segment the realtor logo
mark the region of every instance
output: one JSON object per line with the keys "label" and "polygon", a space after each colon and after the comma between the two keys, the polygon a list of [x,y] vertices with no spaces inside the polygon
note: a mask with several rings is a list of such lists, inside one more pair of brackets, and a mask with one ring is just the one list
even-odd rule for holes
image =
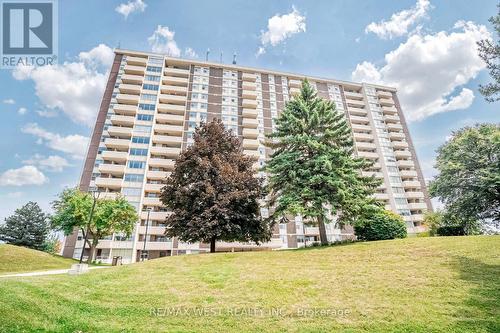
{"label": "realtor logo", "polygon": [[3,1],[1,4],[2,31],[1,36],[2,55],[1,68],[12,68],[18,65],[22,65],[41,66],[55,63],[57,47],[57,4],[55,0],[41,0],[37,1]]}

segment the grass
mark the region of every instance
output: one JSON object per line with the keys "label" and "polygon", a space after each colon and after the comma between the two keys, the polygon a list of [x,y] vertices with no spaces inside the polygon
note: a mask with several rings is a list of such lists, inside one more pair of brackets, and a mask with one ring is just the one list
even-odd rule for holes
{"label": "grass", "polygon": [[[351,332],[500,332],[500,236],[415,238],[400,240],[360,243],[324,248],[267,252],[212,254],[171,257],[125,266],[95,271],[79,276],[49,276],[0,280],[0,332],[138,332]],[[304,309],[318,312],[304,315]]]}
{"label": "grass", "polygon": [[75,261],[71,259],[64,258],[60,256],[48,254],[49,253],[34,250],[22,247],[4,244],[0,244],[0,275],[33,271],[38,271],[69,268]]}

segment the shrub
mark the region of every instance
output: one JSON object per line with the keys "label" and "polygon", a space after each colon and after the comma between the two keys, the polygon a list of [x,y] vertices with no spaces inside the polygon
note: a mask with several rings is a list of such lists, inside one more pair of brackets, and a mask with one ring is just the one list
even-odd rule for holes
{"label": "shrub", "polygon": [[464,230],[463,226],[457,225],[449,225],[445,226],[442,226],[438,228],[437,229],[437,234],[440,236],[462,236],[466,234],[465,230]]}
{"label": "shrub", "polygon": [[378,211],[370,215],[362,217],[355,223],[354,228],[357,239],[370,241],[373,240],[383,240],[399,238],[407,238],[407,231],[406,226],[401,216],[385,210],[378,210]]}

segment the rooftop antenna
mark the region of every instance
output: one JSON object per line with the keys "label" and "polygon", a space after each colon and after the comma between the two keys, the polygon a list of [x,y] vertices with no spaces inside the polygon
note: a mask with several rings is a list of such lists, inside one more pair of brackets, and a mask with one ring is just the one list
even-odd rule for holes
{"label": "rooftop antenna", "polygon": [[206,61],[208,61],[208,58],[210,51],[209,47],[206,52]]}
{"label": "rooftop antenna", "polygon": [[221,49],[220,54],[220,63],[222,63],[223,56],[223,52]]}
{"label": "rooftop antenna", "polygon": [[236,52],[234,52],[233,55],[233,59],[232,64],[235,65],[236,65]]}
{"label": "rooftop antenna", "polygon": [[117,48],[120,49],[121,47],[121,43],[122,42],[118,41],[118,44]]}

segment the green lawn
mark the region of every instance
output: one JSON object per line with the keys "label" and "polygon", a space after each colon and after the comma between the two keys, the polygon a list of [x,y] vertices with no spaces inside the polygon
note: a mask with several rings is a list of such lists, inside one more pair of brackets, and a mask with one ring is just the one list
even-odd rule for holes
{"label": "green lawn", "polygon": [[64,258],[59,256],[53,255],[43,252],[21,247],[4,244],[0,244],[0,275],[23,272],[70,268],[75,261],[71,259]]}
{"label": "green lawn", "polygon": [[[48,276],[0,280],[0,331],[103,332],[329,332],[500,332],[500,235],[469,237],[415,238],[401,240],[361,243],[325,248],[267,252],[212,254],[170,257],[132,265],[94,271],[82,276]],[[323,315],[318,312],[304,316],[304,310],[323,310]]]}

